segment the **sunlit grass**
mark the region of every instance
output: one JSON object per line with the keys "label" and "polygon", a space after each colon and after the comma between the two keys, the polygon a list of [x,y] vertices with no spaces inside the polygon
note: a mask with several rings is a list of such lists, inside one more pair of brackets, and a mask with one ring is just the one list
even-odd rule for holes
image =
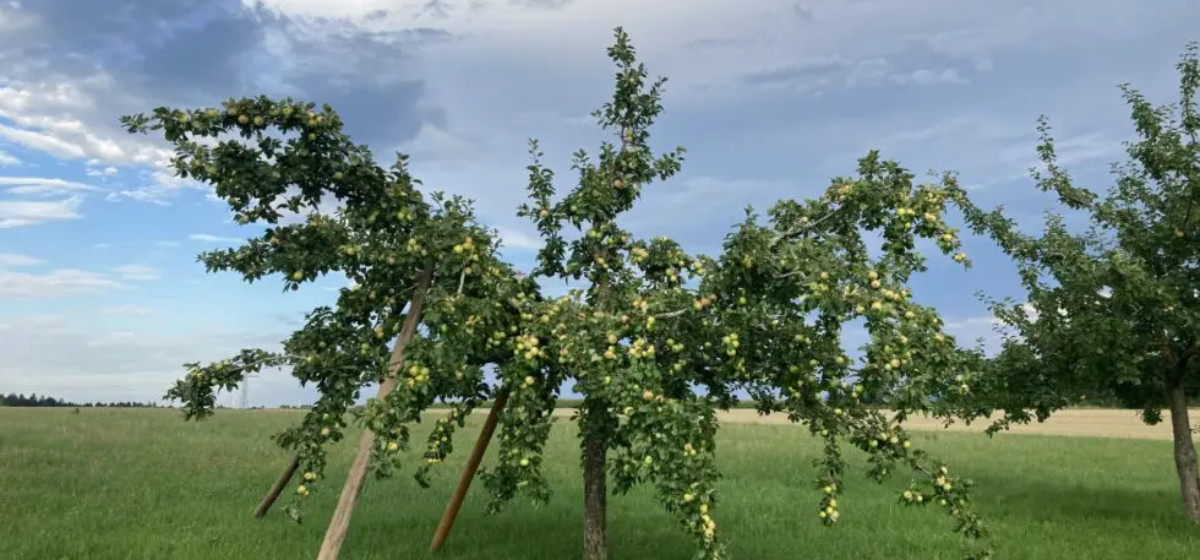
{"label": "sunlit grass", "polygon": [[[309,518],[299,527],[285,517],[281,503],[265,520],[254,520],[251,512],[288,459],[267,437],[296,419],[297,412],[223,411],[203,423],[187,423],[170,410],[0,409],[0,557],[25,560],[94,559],[291,559],[315,557],[354,445],[345,443],[337,447],[329,484],[314,499]],[[977,434],[923,434],[916,441],[948,461],[954,470],[977,480],[977,505],[993,529],[1000,557],[1025,560],[1073,558],[1186,558],[1200,551],[1200,529],[1188,526],[1181,513],[1169,442],[1005,435],[990,440]],[[903,476],[880,487],[855,474],[840,505],[842,522],[833,530],[820,527],[814,513],[819,496],[811,483],[818,442],[796,427],[726,425],[719,435],[719,463],[723,474],[716,517],[735,559],[961,558],[964,543],[937,509],[911,510],[896,503]],[[447,545],[437,557],[462,560],[525,559],[563,560],[580,556],[581,502],[577,445],[572,424],[562,420],[552,434],[548,472],[556,491],[551,503],[540,508],[519,500],[498,516],[484,516],[481,489],[473,489]],[[394,480],[368,482],[342,555],[348,559],[430,558],[427,547],[475,431],[469,430],[459,439],[459,452],[437,473],[432,489],[420,490],[406,472]],[[609,500],[612,559],[690,559],[690,544],[647,489]]]}

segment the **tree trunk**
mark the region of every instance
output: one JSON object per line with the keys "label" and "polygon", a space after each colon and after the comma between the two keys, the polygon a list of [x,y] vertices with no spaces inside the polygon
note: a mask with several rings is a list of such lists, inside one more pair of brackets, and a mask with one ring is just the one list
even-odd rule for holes
{"label": "tree trunk", "polygon": [[1190,422],[1183,376],[1175,376],[1178,380],[1171,384],[1168,395],[1174,444],[1174,456],[1185,512],[1191,521],[1200,524],[1200,473],[1198,469],[1197,453]]}
{"label": "tree trunk", "polygon": [[597,430],[589,430],[585,436],[583,444],[584,512],[584,541],[583,560],[606,560],[607,554],[606,527],[607,484],[606,477],[606,444],[603,434]]}

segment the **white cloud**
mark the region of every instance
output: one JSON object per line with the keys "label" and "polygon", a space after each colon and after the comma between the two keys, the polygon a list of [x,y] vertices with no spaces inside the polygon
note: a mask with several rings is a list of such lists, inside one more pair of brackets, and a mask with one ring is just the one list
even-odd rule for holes
{"label": "white cloud", "polygon": [[130,96],[108,74],[101,72],[79,78],[69,78],[40,71],[38,80],[22,81],[14,78],[0,83],[0,117],[9,120],[12,124],[0,123],[0,139],[63,160],[86,159],[90,176],[112,176],[118,172],[116,165],[140,164],[164,170],[172,154],[147,138],[130,135],[119,129],[110,114],[99,118],[96,112],[102,108],[96,102],[97,98],[124,99]]}
{"label": "white cloud", "polygon": [[84,157],[86,153],[81,146],[53,135],[36,131],[16,128],[2,124],[0,124],[0,138],[33,150],[44,152],[52,156],[69,159]]}
{"label": "white cloud", "polygon": [[0,5],[0,36],[22,30],[33,26],[36,22],[36,18],[20,11],[21,4],[15,1],[9,2],[10,9],[5,9]]}
{"label": "white cloud", "polygon": [[0,200],[0,229],[39,224],[49,221],[56,220],[78,219],[82,217],[78,210],[83,198],[76,196],[53,201]]}
{"label": "white cloud", "polygon": [[[193,361],[208,362],[228,357],[242,348],[253,347],[277,350],[286,333],[255,333],[230,329],[195,327],[174,335],[150,328],[143,330],[105,330],[102,316],[83,317],[11,315],[4,318],[4,336],[0,337],[0,384],[7,392],[38,393],[78,401],[104,401],[125,400],[158,401],[169,387],[185,373],[181,363]],[[252,404],[311,402],[313,391],[301,389],[295,379],[278,370],[271,370],[256,378],[251,394]],[[78,352],[63,352],[64,348],[86,349]]]}
{"label": "white cloud", "polygon": [[205,191],[210,198],[213,193],[211,187],[193,180],[180,178],[172,173],[164,170],[156,170],[142,175],[147,183],[139,187],[111,192],[105,199],[112,201],[126,199],[155,204],[162,206],[169,206],[172,199],[188,189]]}
{"label": "white cloud", "polygon": [[59,195],[79,191],[90,191],[101,190],[96,186],[55,178],[29,177],[0,177],[0,187],[9,186],[8,190],[9,194],[32,195]]}
{"label": "white cloud", "polygon": [[502,247],[523,250],[538,249],[542,247],[543,243],[542,239],[537,236],[518,229],[507,227],[496,227],[497,233],[502,243]]}
{"label": "white cloud", "polygon": [[144,265],[131,264],[114,267],[114,270],[123,280],[132,281],[153,281],[161,278],[161,273],[155,268]]}
{"label": "white cloud", "polygon": [[424,160],[451,160],[467,158],[476,155],[482,148],[478,141],[474,141],[455,134],[435,125],[425,122],[412,140],[400,146],[399,151]]}
{"label": "white cloud", "polygon": [[998,351],[1003,341],[1004,324],[990,314],[981,316],[951,319],[946,320],[943,330],[957,338],[960,345],[973,348],[978,343],[985,353],[992,355]]}
{"label": "white cloud", "polygon": [[964,84],[968,81],[961,77],[956,69],[952,68],[947,68],[940,71],[925,69],[920,69],[913,71],[907,75],[901,75],[897,76],[899,83],[911,83],[921,85],[946,84]]}
{"label": "white cloud", "polygon": [[189,235],[188,238],[195,241],[215,243],[235,243],[243,241],[245,239],[230,237],[226,237],[203,233]]}
{"label": "white cloud", "polygon": [[125,285],[107,275],[75,269],[59,269],[43,274],[22,273],[0,269],[0,299],[29,298],[44,298],[85,294],[93,294],[126,287]]}
{"label": "white cloud", "polygon": [[0,268],[5,267],[32,266],[44,263],[44,261],[40,259],[26,255],[14,253],[0,253]]}
{"label": "white cloud", "polygon": [[153,314],[154,310],[148,307],[135,305],[125,305],[102,308],[100,311],[101,314],[107,316],[132,317],[141,317]]}
{"label": "white cloud", "polygon": [[15,165],[22,163],[18,158],[0,149],[0,166]]}

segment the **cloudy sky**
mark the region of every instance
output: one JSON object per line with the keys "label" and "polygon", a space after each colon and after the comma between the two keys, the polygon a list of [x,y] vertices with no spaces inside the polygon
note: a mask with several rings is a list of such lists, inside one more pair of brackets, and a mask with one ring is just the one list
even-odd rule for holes
{"label": "cloudy sky", "polygon": [[[162,106],[206,106],[230,97],[264,94],[331,103],[346,119],[348,132],[389,162],[395,150],[413,154],[413,170],[429,187],[473,197],[484,220],[503,231],[510,260],[529,263],[531,231],[513,215],[524,189],[526,138],[537,137],[563,178],[571,151],[596,147],[600,137],[587,115],[607,99],[612,70],[604,53],[616,25],[625,26],[652,73],[669,76],[664,115],[655,137],[660,150],[683,144],[690,154],[681,176],[653,187],[626,223],[639,234],[674,236],[692,250],[712,254],[747,204],[763,209],[778,199],[811,197],[873,147],[915,171],[956,170],[984,206],[1003,204],[1025,225],[1036,228],[1047,203],[1026,177],[1035,157],[1037,115],[1051,116],[1064,164],[1081,180],[1102,189],[1132,130],[1116,86],[1129,81],[1158,102],[1170,102],[1177,87],[1174,65],[1200,18],[1198,0],[753,0],[636,1],[632,0],[0,0],[0,392],[34,392],[78,400],[157,399],[182,371],[181,362],[218,359],[241,347],[274,346],[313,306],[332,301],[341,281],[332,278],[286,296],[272,280],[246,286],[230,274],[206,275],[194,255],[246,237],[204,187],[172,178],[163,143],[121,132],[117,117]],[[968,273],[941,259],[914,285],[917,299],[938,305],[956,333],[969,339],[990,335],[988,319],[974,292],[1016,296],[1017,280],[1008,262],[985,239],[969,239],[965,248],[978,265]],[[252,404],[299,402],[312,398],[279,373],[255,381]]]}

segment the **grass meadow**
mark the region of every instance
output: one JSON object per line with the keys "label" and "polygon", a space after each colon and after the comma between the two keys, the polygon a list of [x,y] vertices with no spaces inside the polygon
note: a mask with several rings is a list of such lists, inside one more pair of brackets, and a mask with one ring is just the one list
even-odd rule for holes
{"label": "grass meadow", "polygon": [[[177,411],[124,409],[0,409],[0,558],[26,560],[88,560],[294,559],[315,557],[358,437],[337,446],[328,482],[314,500],[305,524],[295,525],[283,511],[284,496],[265,520],[254,520],[251,512],[289,458],[267,438],[299,417],[296,411],[223,411],[202,423],[185,423]],[[1200,529],[1188,526],[1181,512],[1169,441],[1002,434],[993,439],[974,434],[926,432],[916,441],[977,482],[977,506],[992,528],[999,558],[1023,560],[1169,558],[1195,557],[1200,548]],[[819,497],[811,482],[819,446],[804,430],[791,426],[727,424],[720,429],[718,459],[723,474],[716,517],[734,558],[742,560],[811,559],[958,559],[964,551],[963,539],[950,531],[950,522],[936,507],[918,510],[903,507],[895,500],[906,479],[901,475],[881,487],[861,477],[861,454],[851,454],[856,473],[849,477],[838,528],[820,527],[814,514]],[[547,506],[517,500],[498,516],[484,516],[480,487],[473,488],[446,547],[435,556],[448,560],[521,559],[561,560],[579,557],[581,538],[580,472],[574,426],[562,419],[553,430],[548,471],[556,493]],[[429,559],[428,544],[481,419],[474,418],[472,428],[460,435],[457,453],[438,471],[433,488],[420,490],[407,471],[393,480],[369,481],[356,511],[342,559]],[[609,499],[610,558],[688,560],[691,545],[648,489]]]}

